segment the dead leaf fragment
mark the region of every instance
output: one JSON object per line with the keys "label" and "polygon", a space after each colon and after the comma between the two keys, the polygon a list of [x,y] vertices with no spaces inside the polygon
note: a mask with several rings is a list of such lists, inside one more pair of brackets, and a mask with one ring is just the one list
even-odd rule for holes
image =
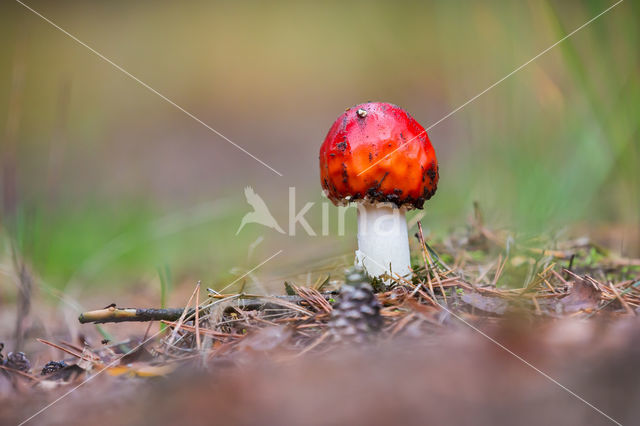
{"label": "dead leaf fragment", "polygon": [[581,310],[590,310],[596,308],[601,299],[601,290],[593,280],[583,278],[578,276],[574,276],[573,284],[567,296],[561,299],[558,306],[560,311],[566,313],[570,313],[577,312]]}
{"label": "dead leaf fragment", "polygon": [[131,363],[133,364],[119,365],[107,368],[107,374],[114,376],[119,376],[126,375],[132,377],[158,377],[165,376],[175,371],[177,366],[176,363],[160,365],[153,365],[145,363]]}

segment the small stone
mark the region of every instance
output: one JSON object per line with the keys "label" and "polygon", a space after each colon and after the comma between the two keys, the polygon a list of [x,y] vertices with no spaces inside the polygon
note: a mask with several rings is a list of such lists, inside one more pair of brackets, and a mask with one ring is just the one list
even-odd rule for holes
{"label": "small stone", "polygon": [[67,365],[64,361],[49,361],[43,368],[41,372],[41,375],[46,375],[51,374],[64,368],[68,366]]}
{"label": "small stone", "polygon": [[5,363],[5,367],[24,372],[28,372],[30,370],[31,366],[30,362],[26,356],[23,352],[11,352],[7,355],[7,359]]}

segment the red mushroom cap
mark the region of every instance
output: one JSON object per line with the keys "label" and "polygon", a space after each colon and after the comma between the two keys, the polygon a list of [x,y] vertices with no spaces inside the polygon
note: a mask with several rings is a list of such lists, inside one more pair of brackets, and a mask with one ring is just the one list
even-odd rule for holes
{"label": "red mushroom cap", "polygon": [[320,169],[322,186],[327,196],[337,205],[359,200],[374,202],[390,202],[399,207],[416,208],[421,209],[425,201],[431,198],[436,191],[439,173],[436,155],[425,130],[412,116],[396,105],[378,102],[371,102],[358,105],[345,111],[332,125],[320,149]]}

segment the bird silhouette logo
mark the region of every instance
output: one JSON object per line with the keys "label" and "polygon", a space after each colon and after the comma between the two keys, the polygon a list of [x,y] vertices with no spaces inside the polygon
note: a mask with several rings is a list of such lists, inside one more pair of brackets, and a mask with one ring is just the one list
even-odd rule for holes
{"label": "bird silhouette logo", "polygon": [[251,207],[252,205],[254,211],[248,213],[243,217],[240,225],[236,233],[237,236],[246,224],[256,223],[276,230],[280,233],[284,234],[285,232],[279,225],[269,210],[263,199],[250,187],[246,187],[244,191],[247,202]]}

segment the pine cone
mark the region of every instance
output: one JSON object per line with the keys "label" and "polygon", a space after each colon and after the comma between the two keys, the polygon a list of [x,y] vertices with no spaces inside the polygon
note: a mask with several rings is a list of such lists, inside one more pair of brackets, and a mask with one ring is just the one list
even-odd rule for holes
{"label": "pine cone", "polygon": [[48,375],[65,368],[68,366],[64,361],[49,361],[43,368],[41,372],[41,375]]}
{"label": "pine cone", "polygon": [[362,281],[366,278],[359,271],[347,273],[347,283],[341,290],[338,301],[334,306],[329,326],[335,341],[343,341],[357,343],[363,343],[369,341],[372,334],[380,330],[382,323],[379,303],[370,284]]}
{"label": "pine cone", "polygon": [[24,372],[28,372],[30,370],[31,366],[30,362],[26,356],[23,352],[11,352],[7,355],[7,359],[5,363],[5,367],[9,368]]}

